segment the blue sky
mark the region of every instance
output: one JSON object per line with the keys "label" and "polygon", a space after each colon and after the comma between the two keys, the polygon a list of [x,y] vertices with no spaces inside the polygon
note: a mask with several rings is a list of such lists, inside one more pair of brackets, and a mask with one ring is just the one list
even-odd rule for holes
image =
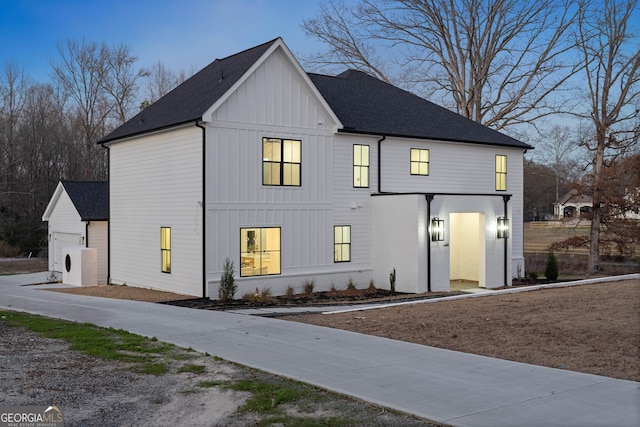
{"label": "blue sky", "polygon": [[110,44],[121,42],[131,47],[140,67],[148,67],[159,61],[172,70],[198,70],[213,61],[281,36],[295,55],[311,53],[319,49],[319,45],[305,35],[300,26],[304,19],[315,17],[319,11],[319,0],[93,0],[0,0],[0,67],[11,60],[24,68],[25,73],[40,82],[50,81],[51,63],[59,58],[57,43],[71,39],[79,41],[83,39]]}

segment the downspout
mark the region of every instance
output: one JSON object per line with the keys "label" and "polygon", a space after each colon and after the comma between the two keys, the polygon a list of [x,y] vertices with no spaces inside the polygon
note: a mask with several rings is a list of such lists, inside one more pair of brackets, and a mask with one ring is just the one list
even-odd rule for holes
{"label": "downspout", "polygon": [[[508,258],[508,237],[505,237],[504,242],[504,260],[503,264],[504,268],[504,286],[508,286],[508,270],[507,266]],[[504,218],[508,218],[508,202],[512,195],[503,195],[504,209]]]}
{"label": "downspout", "polygon": [[202,129],[202,203],[202,256],[202,298],[207,298],[207,289],[206,262],[206,154],[206,127],[201,125],[199,121],[195,121],[195,125]]}
{"label": "downspout", "polygon": [[378,193],[381,193],[381,143],[386,139],[386,135],[382,135],[381,139],[378,140],[377,148],[378,166],[377,164],[378,174],[377,179],[378,183],[377,188]]}
{"label": "downspout", "polygon": [[434,198],[434,194],[425,194],[425,198],[427,203],[427,231],[426,235],[427,243],[427,266],[428,270],[427,281],[427,291],[431,293],[431,237],[430,233],[431,213],[431,203]]}

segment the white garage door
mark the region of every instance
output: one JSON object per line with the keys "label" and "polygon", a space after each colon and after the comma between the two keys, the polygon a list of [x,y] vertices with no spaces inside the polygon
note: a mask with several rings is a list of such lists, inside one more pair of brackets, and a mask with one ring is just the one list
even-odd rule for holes
{"label": "white garage door", "polygon": [[54,266],[53,271],[62,272],[64,267],[64,258],[63,248],[68,246],[81,245],[82,240],[82,236],[80,234],[64,233],[57,232],[52,234],[53,243],[52,247],[54,256]]}

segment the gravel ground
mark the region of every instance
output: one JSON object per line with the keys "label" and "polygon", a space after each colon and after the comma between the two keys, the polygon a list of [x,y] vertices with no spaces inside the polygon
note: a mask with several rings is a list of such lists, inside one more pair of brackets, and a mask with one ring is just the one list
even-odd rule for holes
{"label": "gravel ground", "polygon": [[[184,350],[185,355],[189,357],[188,363],[207,366],[204,374],[178,373],[175,360],[166,375],[150,375],[133,373],[127,363],[88,357],[70,349],[66,342],[42,337],[22,327],[7,327],[0,318],[0,406],[57,405],[63,412],[65,426],[103,425],[108,426],[147,426],[170,425],[199,426],[241,426],[256,425],[265,415],[237,412],[238,408],[251,394],[218,387],[203,388],[197,385],[203,381],[234,381],[249,377],[271,382],[278,377],[245,368],[207,356]],[[316,419],[322,423],[330,417],[358,419],[356,426],[435,426],[428,422],[392,412],[358,401],[321,391],[318,402],[302,407],[287,404],[286,411],[306,419]]]}

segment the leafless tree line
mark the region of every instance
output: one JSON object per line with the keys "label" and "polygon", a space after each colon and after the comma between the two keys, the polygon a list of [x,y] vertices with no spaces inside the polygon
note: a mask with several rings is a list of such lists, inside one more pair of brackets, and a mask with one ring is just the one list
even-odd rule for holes
{"label": "leafless tree line", "polygon": [[51,63],[52,82],[37,82],[30,78],[16,62],[7,62],[0,74],[0,254],[35,253],[43,246],[44,226],[41,221],[42,214],[59,180],[107,180],[107,153],[96,142],[143,107],[158,99],[186,78],[185,72],[175,73],[159,62],[148,70],[137,68],[137,59],[128,46],[121,44],[110,46],[89,41],[70,40],[58,45],[58,58]]}

